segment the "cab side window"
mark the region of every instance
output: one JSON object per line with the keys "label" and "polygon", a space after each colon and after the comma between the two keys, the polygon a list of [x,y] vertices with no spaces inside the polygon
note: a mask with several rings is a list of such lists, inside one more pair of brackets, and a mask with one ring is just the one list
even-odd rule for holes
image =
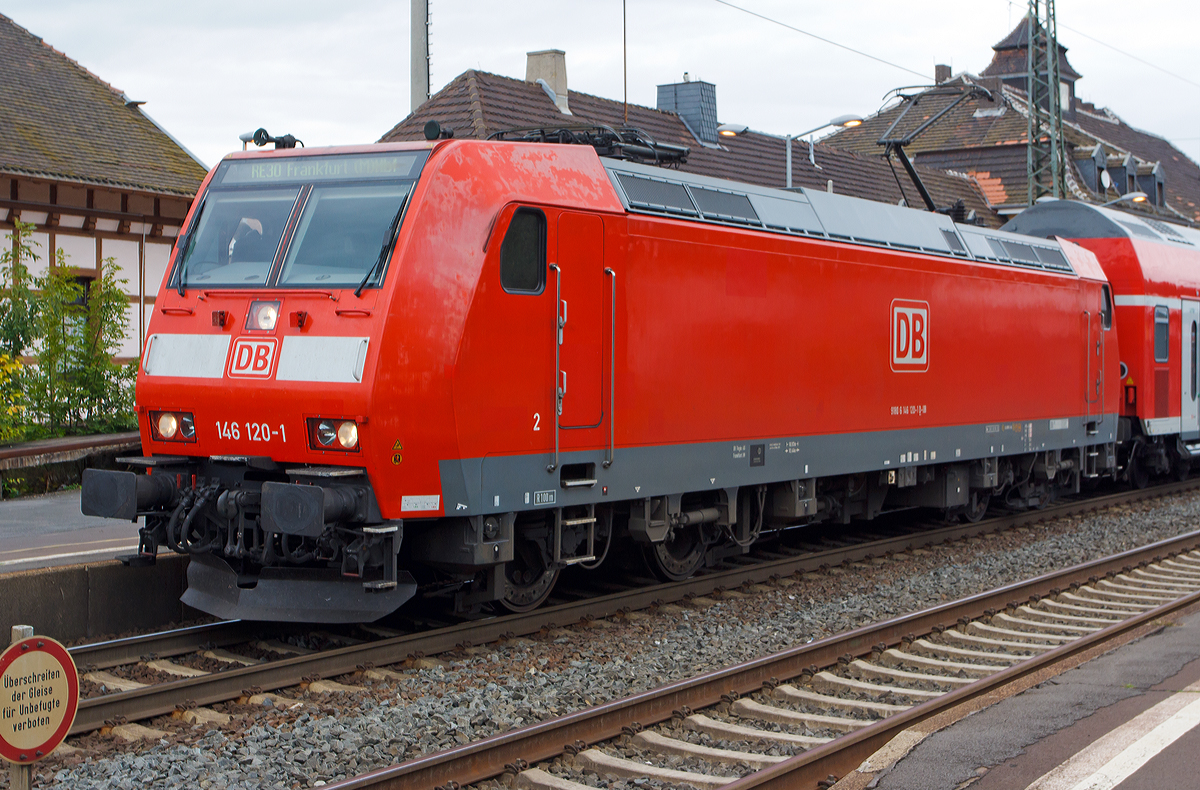
{"label": "cab side window", "polygon": [[1154,356],[1156,362],[1165,362],[1169,360],[1169,311],[1167,307],[1160,306],[1155,308]]}
{"label": "cab side window", "polygon": [[538,294],[544,289],[546,272],[546,219],[544,213],[538,209],[522,207],[514,213],[501,246],[500,256],[501,284],[505,291],[511,293]]}
{"label": "cab side window", "polygon": [[1103,329],[1108,330],[1112,328],[1112,304],[1110,291],[1108,285],[1102,285],[1102,305],[1101,316]]}

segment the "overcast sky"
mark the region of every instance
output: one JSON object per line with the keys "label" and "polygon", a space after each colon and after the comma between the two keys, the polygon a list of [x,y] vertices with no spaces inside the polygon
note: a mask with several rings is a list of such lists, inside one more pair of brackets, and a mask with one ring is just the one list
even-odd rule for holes
{"label": "overcast sky", "polygon": [[[5,0],[1,12],[127,94],[209,166],[240,146],[237,135],[264,125],[272,134],[292,133],[311,146],[374,141],[409,113],[409,0],[293,0],[255,4],[222,0],[181,3],[144,0]],[[719,119],[781,134],[801,132],[842,113],[873,113],[890,89],[931,80],[936,63],[978,73],[991,61],[992,47],[1023,17],[1027,3],[1004,0],[844,0],[729,0],[734,4],[896,65],[887,65],[771,23],[713,0],[627,0],[629,101],[653,106],[657,84],[678,81],[684,72],[716,84]],[[1080,79],[1077,96],[1111,108],[1131,124],[1167,137],[1194,159],[1200,159],[1200,3],[1190,0],[1057,0],[1059,36]],[[431,0],[431,80],[434,92],[469,67],[523,79],[526,51],[554,48],[566,50],[570,89],[620,100],[622,93],[622,17],[620,0]],[[1103,45],[1121,48],[1153,67]]]}

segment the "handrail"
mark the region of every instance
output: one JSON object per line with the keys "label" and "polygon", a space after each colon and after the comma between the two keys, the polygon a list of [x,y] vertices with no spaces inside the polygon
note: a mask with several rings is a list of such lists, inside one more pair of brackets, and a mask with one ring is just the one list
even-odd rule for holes
{"label": "handrail", "polygon": [[606,276],[611,276],[610,305],[611,309],[610,322],[610,397],[608,410],[610,430],[608,457],[603,463],[603,468],[609,468],[615,462],[615,429],[614,425],[615,415],[615,327],[616,273],[610,266],[604,269]]}
{"label": "handrail", "polygon": [[555,396],[554,437],[554,453],[553,462],[547,466],[547,472],[552,473],[557,469],[559,462],[559,439],[560,419],[565,391],[565,387],[560,387],[561,371],[561,347],[563,340],[563,329],[566,323],[565,312],[561,299],[561,270],[558,265],[552,263],[548,267],[555,272],[556,283],[555,322],[555,351],[556,371],[554,380]]}

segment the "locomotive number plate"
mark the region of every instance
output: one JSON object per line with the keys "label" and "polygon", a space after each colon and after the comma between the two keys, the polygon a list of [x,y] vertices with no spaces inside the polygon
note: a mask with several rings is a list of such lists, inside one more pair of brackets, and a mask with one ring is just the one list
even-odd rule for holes
{"label": "locomotive number plate", "polygon": [[241,440],[244,435],[247,440],[253,442],[270,442],[274,440],[286,443],[286,430],[283,424],[274,427],[267,423],[227,421],[216,421],[217,434],[219,438],[231,440]]}

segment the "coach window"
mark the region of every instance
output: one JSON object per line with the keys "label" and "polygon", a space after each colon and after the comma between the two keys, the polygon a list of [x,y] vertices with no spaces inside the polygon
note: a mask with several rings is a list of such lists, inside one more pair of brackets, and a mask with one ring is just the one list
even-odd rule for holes
{"label": "coach window", "polygon": [[1155,308],[1155,319],[1154,350],[1156,362],[1166,362],[1169,358],[1169,311],[1167,307],[1160,306]]}
{"label": "coach window", "polygon": [[1101,313],[1103,329],[1108,330],[1112,328],[1112,304],[1110,291],[1108,285],[1102,285],[1102,309]]}
{"label": "coach window", "polygon": [[506,292],[535,294],[542,292],[545,282],[546,260],[546,218],[541,210],[524,207],[515,212],[504,237],[500,254],[501,284]]}

